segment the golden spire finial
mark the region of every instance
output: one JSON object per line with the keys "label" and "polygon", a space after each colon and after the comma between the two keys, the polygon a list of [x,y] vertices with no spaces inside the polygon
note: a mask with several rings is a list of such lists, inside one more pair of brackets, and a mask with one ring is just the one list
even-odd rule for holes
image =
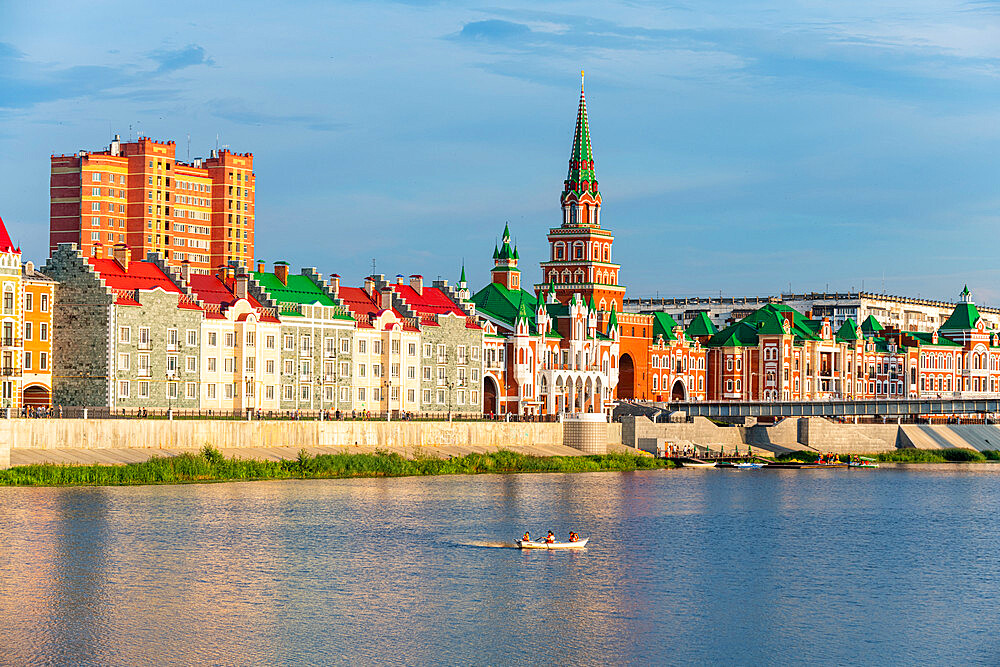
{"label": "golden spire finial", "polygon": [[581,70],[581,90],[585,89],[584,88],[584,70]]}

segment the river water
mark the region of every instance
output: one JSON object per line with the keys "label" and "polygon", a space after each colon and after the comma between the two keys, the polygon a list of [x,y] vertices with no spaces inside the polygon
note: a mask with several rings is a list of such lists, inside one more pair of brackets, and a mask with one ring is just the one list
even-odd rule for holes
{"label": "river water", "polygon": [[[983,464],[824,471],[673,470],[630,473],[490,475],[368,480],[292,481],[122,488],[0,489],[0,664],[430,664],[526,664],[548,659],[559,664],[1000,663],[1000,637],[996,629],[1000,596],[1000,466]],[[505,545],[526,529],[592,536],[591,545],[581,553],[523,552]]]}

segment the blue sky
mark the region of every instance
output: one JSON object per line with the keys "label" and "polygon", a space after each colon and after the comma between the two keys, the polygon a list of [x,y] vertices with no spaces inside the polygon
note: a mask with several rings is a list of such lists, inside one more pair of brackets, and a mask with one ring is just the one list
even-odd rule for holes
{"label": "blue sky", "polygon": [[47,251],[49,154],[106,147],[111,132],[177,140],[179,155],[201,156],[218,143],[256,155],[258,256],[338,272],[357,285],[376,259],[379,272],[455,278],[464,257],[474,287],[487,282],[493,244],[508,219],[517,239],[526,283],[537,281],[547,228],[560,222],[558,199],[569,156],[581,69],[587,70],[587,93],[597,170],[605,203],[602,223],[616,233],[616,255],[629,296],[756,295],[784,291],[870,289],[951,300],[967,282],[980,303],[1000,304],[1000,2],[911,0],[747,3],[706,0],[695,2],[434,2],[53,3],[0,1],[0,214],[29,259],[43,260]]}

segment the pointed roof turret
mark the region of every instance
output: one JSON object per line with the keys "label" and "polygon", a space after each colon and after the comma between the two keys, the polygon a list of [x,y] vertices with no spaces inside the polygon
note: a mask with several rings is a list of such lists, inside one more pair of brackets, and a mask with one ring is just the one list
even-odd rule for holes
{"label": "pointed roof turret", "polygon": [[873,315],[870,315],[862,324],[860,327],[864,334],[870,336],[875,335],[884,330],[884,327],[875,319]]}
{"label": "pointed roof turret", "polygon": [[467,282],[466,278],[466,274],[465,270],[464,261],[463,261],[461,269],[461,273],[460,278],[459,280],[460,284],[464,284]]}
{"label": "pointed roof turret", "polygon": [[2,218],[0,218],[0,252],[8,253],[17,251],[13,245],[7,230],[3,222]]}
{"label": "pointed roof turret", "polygon": [[569,161],[568,175],[564,183],[563,199],[570,193],[582,194],[587,191],[597,193],[598,187],[592,150],[588,116],[581,72],[581,90],[571,155]]}
{"label": "pointed roof turret", "polygon": [[859,338],[858,328],[853,319],[853,318],[848,317],[844,323],[836,333],[835,338],[838,342],[850,342],[857,341]]}
{"label": "pointed roof turret", "polygon": [[707,336],[711,336],[718,332],[717,328],[708,316],[706,312],[700,311],[689,324],[686,330],[687,335],[692,337]]}
{"label": "pointed roof turret", "polygon": [[969,291],[966,285],[960,295],[960,301],[946,321],[940,328],[943,331],[970,331],[975,329],[980,316]]}
{"label": "pointed roof turret", "polygon": [[497,245],[495,243],[495,246],[493,254],[493,259],[495,260],[499,258],[499,249]]}
{"label": "pointed roof turret", "polygon": [[520,300],[518,308],[517,318],[518,320],[523,319],[530,321],[531,317],[530,311],[525,300],[525,294],[522,290],[520,297]]}
{"label": "pointed roof turret", "polygon": [[618,326],[615,303],[612,304],[607,326],[607,331],[606,335],[610,337],[613,329],[617,329]]}
{"label": "pointed roof turret", "polygon": [[588,304],[588,309],[592,312],[596,311],[597,309],[596,303],[593,294],[591,294],[591,296],[590,300]]}

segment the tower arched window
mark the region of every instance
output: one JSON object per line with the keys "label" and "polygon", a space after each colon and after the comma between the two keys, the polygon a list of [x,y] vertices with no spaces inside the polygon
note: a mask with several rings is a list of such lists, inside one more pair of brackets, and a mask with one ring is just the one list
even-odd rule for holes
{"label": "tower arched window", "polygon": [[605,245],[604,250],[604,261],[606,262],[610,261],[610,245]]}
{"label": "tower arched window", "polygon": [[573,225],[577,224],[578,220],[578,208],[574,205],[570,205],[570,224]]}

